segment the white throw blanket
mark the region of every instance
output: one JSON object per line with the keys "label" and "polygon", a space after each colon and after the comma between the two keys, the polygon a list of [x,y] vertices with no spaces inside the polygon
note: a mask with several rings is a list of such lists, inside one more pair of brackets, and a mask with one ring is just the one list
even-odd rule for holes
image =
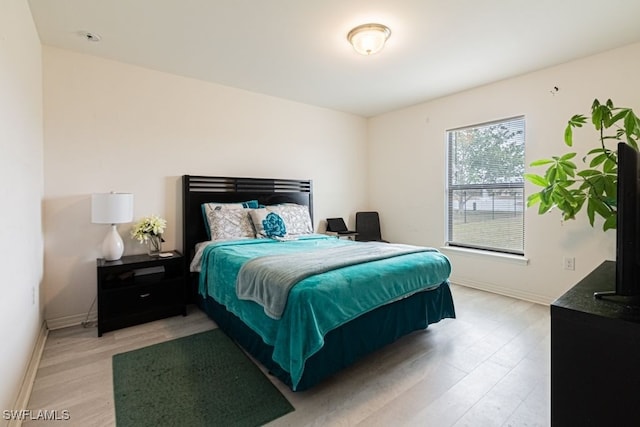
{"label": "white throw blanket", "polygon": [[255,301],[263,306],[265,314],[274,319],[279,319],[284,311],[291,288],[300,281],[310,276],[348,266],[407,254],[435,250],[430,248],[399,244],[391,244],[375,242],[365,242],[357,244],[293,254],[273,255],[254,258],[243,264],[238,274],[236,285],[236,291],[239,299]]}

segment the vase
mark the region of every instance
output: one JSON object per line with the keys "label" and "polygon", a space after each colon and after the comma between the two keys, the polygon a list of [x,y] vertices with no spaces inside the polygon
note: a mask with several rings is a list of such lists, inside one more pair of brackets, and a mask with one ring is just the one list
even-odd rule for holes
{"label": "vase", "polygon": [[146,241],[147,245],[148,253],[149,256],[158,256],[162,250],[162,237],[158,235],[150,235]]}

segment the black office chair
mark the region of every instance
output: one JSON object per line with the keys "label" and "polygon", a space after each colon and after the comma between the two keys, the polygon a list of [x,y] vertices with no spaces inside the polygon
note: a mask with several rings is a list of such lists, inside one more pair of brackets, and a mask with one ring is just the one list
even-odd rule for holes
{"label": "black office chair", "polygon": [[371,241],[388,242],[382,239],[378,212],[372,211],[368,212],[356,212],[356,241]]}

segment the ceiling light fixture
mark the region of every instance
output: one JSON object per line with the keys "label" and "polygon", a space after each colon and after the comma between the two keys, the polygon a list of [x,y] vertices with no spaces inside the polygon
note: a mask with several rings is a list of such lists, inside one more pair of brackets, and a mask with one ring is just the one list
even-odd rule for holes
{"label": "ceiling light fixture", "polygon": [[381,24],[374,23],[370,23],[357,26],[350,31],[347,36],[348,41],[351,43],[355,51],[363,55],[372,55],[382,50],[386,41],[390,36],[391,32],[389,28]]}

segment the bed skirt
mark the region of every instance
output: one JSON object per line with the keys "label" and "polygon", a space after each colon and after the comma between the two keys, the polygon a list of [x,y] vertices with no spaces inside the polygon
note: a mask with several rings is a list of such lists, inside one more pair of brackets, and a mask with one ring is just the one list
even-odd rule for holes
{"label": "bed skirt", "polygon": [[[315,385],[370,353],[385,346],[414,331],[424,329],[430,324],[435,323],[445,318],[455,318],[455,312],[449,284],[445,282],[435,289],[421,292],[375,309],[327,333],[323,347],[306,361],[303,375],[295,390],[302,391]],[[205,299],[199,297],[198,304],[217,324],[225,333],[231,337],[249,353],[258,360],[275,376],[291,388],[292,384],[290,374],[272,360],[273,347],[264,343],[259,335],[253,331],[236,316],[209,296]]]}

